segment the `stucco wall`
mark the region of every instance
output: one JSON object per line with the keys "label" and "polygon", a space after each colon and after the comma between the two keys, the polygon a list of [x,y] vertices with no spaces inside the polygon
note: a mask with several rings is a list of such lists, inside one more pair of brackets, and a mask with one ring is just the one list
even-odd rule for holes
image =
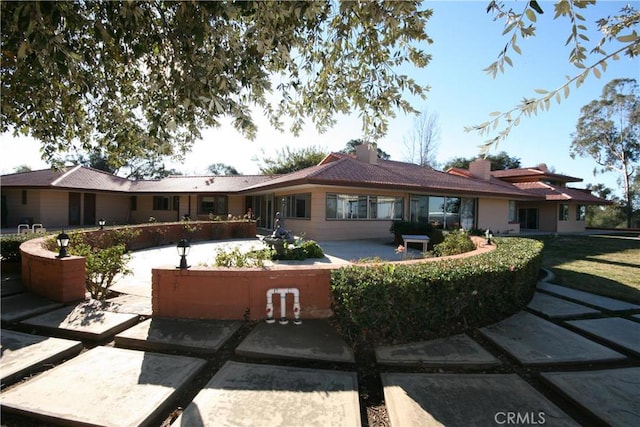
{"label": "stucco wall", "polygon": [[478,220],[477,228],[482,229],[490,229],[494,233],[519,233],[520,229],[519,224],[509,223],[509,200],[505,199],[481,198],[478,201],[478,210],[477,214]]}
{"label": "stucco wall", "polygon": [[580,221],[576,220],[577,211],[578,205],[574,204],[569,204],[569,216],[567,221],[558,221],[557,233],[558,232],[562,233],[581,232],[585,230],[585,221]]}

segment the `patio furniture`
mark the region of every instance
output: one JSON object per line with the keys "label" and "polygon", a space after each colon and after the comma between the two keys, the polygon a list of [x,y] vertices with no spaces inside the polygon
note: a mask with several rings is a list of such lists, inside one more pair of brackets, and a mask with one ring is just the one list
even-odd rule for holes
{"label": "patio furniture", "polygon": [[428,244],[430,240],[429,236],[425,235],[401,235],[404,243],[405,250],[404,257],[406,257],[408,246],[407,248],[408,243],[422,243],[423,247],[423,253],[428,251]]}

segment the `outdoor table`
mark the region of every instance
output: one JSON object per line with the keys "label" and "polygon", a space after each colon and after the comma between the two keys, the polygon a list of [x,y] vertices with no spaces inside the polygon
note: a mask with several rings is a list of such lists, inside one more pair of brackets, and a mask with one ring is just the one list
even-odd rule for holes
{"label": "outdoor table", "polygon": [[407,244],[410,243],[422,243],[423,247],[423,252],[427,252],[428,250],[428,244],[430,239],[429,236],[425,235],[401,235],[404,243],[405,251],[405,257],[408,249]]}

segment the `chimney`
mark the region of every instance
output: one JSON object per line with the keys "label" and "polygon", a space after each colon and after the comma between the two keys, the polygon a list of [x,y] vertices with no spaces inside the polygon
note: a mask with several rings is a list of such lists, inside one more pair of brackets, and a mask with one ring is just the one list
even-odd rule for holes
{"label": "chimney", "polygon": [[485,180],[489,180],[491,177],[491,162],[488,160],[479,158],[470,163],[469,167],[469,171],[471,176]]}
{"label": "chimney", "polygon": [[363,143],[363,144],[356,146],[356,159],[359,161],[370,164],[377,164],[378,157],[377,156],[377,150],[374,144],[367,143]]}
{"label": "chimney", "polygon": [[546,164],[544,163],[540,163],[537,168],[541,171],[543,172],[547,172],[548,170],[548,168]]}

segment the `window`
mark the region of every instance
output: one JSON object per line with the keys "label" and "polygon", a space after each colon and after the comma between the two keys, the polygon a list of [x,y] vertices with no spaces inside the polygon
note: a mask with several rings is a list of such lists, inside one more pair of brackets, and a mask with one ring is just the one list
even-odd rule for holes
{"label": "window", "polygon": [[456,197],[412,195],[410,201],[410,220],[413,222],[431,223],[435,228],[460,228],[463,222],[467,227],[472,228],[475,216],[475,199],[464,199]]}
{"label": "window", "polygon": [[568,221],[569,219],[569,205],[567,204],[560,204],[559,207],[559,218],[558,216],[559,221]]}
{"label": "window", "polygon": [[310,192],[305,194],[300,194],[284,196],[282,202],[283,200],[283,211],[282,213],[285,218],[299,218],[310,219],[310,210],[311,196]]}
{"label": "window", "polygon": [[154,196],[153,199],[153,210],[156,211],[167,211],[172,209],[171,202],[171,198],[167,196]]}
{"label": "window", "polygon": [[22,190],[21,195],[21,201],[22,205],[26,205],[27,203],[27,190]]}
{"label": "window", "polygon": [[228,200],[227,196],[198,196],[198,214],[202,214],[225,215],[228,213]]}
{"label": "window", "polygon": [[518,214],[517,205],[516,201],[512,200],[510,200],[508,206],[508,219],[509,223],[518,223],[519,219],[518,218]]}
{"label": "window", "polygon": [[584,205],[577,205],[576,216],[576,220],[579,221],[585,221],[586,217],[586,206]]}
{"label": "window", "polygon": [[131,196],[130,199],[130,210],[132,211],[136,211],[137,209],[137,196]]}
{"label": "window", "polygon": [[379,219],[386,220],[403,218],[404,199],[399,197],[386,196],[346,195],[344,194],[327,194],[326,205],[326,219]]}

